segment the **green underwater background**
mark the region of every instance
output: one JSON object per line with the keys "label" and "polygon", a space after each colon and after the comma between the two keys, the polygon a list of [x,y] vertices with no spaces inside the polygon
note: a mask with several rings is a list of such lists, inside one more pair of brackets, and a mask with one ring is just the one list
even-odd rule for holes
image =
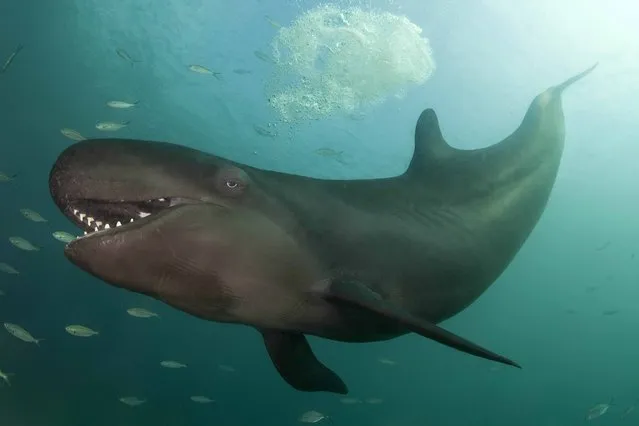
{"label": "green underwater background", "polygon": [[[429,41],[436,66],[431,78],[350,117],[342,114],[290,124],[280,121],[264,90],[270,84],[273,64],[256,57],[255,50],[266,52],[279,29],[320,3],[312,0],[45,0],[37,1],[1,0],[0,5],[0,66],[21,44],[22,48],[0,76],[0,171],[10,178],[0,184],[0,261],[14,267],[20,274],[0,273],[0,322],[20,324],[42,342],[27,344],[0,328],[0,371],[11,374],[10,385],[0,379],[0,426],[259,425],[297,425],[302,414],[312,409],[330,416],[320,422],[338,425],[403,426],[557,426],[590,423],[609,426],[639,423],[639,335],[639,172],[639,5],[629,0],[521,0],[388,0],[332,2],[340,7],[384,11],[408,17]],[[56,208],[48,192],[48,174],[59,153],[73,142],[59,131],[71,127],[87,137],[105,137],[94,127],[98,120],[131,121],[125,128],[108,136],[168,141],[193,147],[252,166],[322,178],[375,178],[402,174],[412,157],[416,119],[424,108],[435,108],[445,137],[456,148],[488,147],[516,129],[534,96],[597,62],[599,67],[562,96],[567,129],[565,151],[551,199],[537,227],[509,267],[486,293],[460,314],[443,323],[446,328],[520,363],[524,369],[507,368],[451,349],[412,334],[386,342],[353,345],[310,337],[315,354],[346,381],[357,403],[344,403],[338,395],[296,392],[277,376],[258,333],[245,326],[218,324],[197,319],[144,296],[111,287],[74,267],[63,255],[63,244],[50,236],[53,231],[79,232]],[[82,339],[64,332],[68,324],[81,324],[100,332],[97,336]],[[104,103],[113,98],[140,102],[129,110],[108,109]],[[134,305],[155,312],[160,318],[139,319],[126,314]],[[36,251],[18,250],[8,240],[19,235],[40,248]],[[592,406],[610,403],[610,409],[598,419],[584,420]],[[26,207],[40,213],[48,222],[29,222],[19,211]],[[189,64],[203,65],[217,74],[204,76],[186,69]],[[147,400],[135,408],[117,400],[128,395]],[[185,369],[162,369],[161,360],[183,361]],[[216,403],[196,404],[188,397],[205,394]],[[127,61],[115,52],[123,48],[135,61]],[[339,158],[319,154],[340,152]]]}

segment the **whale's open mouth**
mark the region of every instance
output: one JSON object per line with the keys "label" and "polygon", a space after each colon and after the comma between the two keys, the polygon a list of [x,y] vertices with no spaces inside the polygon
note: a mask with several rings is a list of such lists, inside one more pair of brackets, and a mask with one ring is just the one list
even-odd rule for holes
{"label": "whale's open mouth", "polygon": [[117,228],[126,227],[139,220],[152,220],[153,216],[158,213],[179,205],[193,202],[195,201],[174,197],[165,197],[143,201],[115,201],[93,200],[89,199],[73,201],[68,204],[66,211],[68,217],[80,228],[84,231],[85,236]]}

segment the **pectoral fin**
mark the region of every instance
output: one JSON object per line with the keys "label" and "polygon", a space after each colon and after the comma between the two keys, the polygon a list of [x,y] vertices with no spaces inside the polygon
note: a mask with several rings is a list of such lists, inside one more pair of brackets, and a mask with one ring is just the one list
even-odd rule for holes
{"label": "pectoral fin", "polygon": [[301,391],[312,392],[322,391],[343,394],[349,393],[347,387],[338,375],[321,363],[315,356],[305,336],[300,333],[286,332],[275,330],[260,330],[263,336],[266,348],[271,359],[277,370],[283,379],[294,388]]}
{"label": "pectoral fin", "polygon": [[381,298],[378,294],[359,283],[334,281],[327,284],[323,291],[325,299],[358,306],[384,316],[390,320],[396,321],[400,325],[411,331],[445,345],[478,357],[521,368],[519,364],[507,358],[492,352],[476,344],[440,327],[435,324],[416,317],[407,312],[397,308]]}

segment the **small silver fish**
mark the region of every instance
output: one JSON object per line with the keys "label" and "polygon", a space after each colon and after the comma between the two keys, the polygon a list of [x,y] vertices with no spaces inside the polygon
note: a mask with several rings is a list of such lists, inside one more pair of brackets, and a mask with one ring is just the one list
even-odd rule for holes
{"label": "small silver fish", "polygon": [[1,370],[0,371],[0,379],[1,379],[9,386],[11,386],[11,383],[9,377],[10,376],[14,375],[10,373],[6,373]]}
{"label": "small silver fish", "polygon": [[30,343],[34,343],[38,346],[40,341],[45,339],[37,339],[32,336],[29,332],[22,327],[16,324],[10,323],[4,323],[4,327],[10,334],[19,339],[25,342]]}
{"label": "small silver fish", "polygon": [[636,405],[632,405],[625,410],[620,417],[623,418],[624,418],[631,414],[636,409]]}
{"label": "small silver fish", "polygon": [[254,124],[253,127],[256,133],[262,136],[267,137],[274,138],[278,136],[278,133],[276,129],[272,128],[270,122],[269,124],[269,128]]}
{"label": "small silver fish", "polygon": [[344,397],[345,398],[341,398],[340,401],[341,403],[347,405],[351,405],[361,403],[361,400],[360,400],[356,398]]}
{"label": "small silver fish", "polygon": [[65,327],[65,331],[70,334],[77,337],[91,337],[100,333],[87,327],[82,325],[68,325]]}
{"label": "small silver fish", "polygon": [[127,313],[132,316],[135,317],[140,318],[144,318],[159,317],[159,315],[153,312],[143,308],[139,308],[135,307],[136,308],[131,308],[127,309]]}
{"label": "small silver fish", "polygon": [[162,367],[176,369],[185,368],[188,366],[184,364],[176,361],[170,360],[166,360],[159,363]]}
{"label": "small silver fish", "polygon": [[13,237],[9,237],[9,242],[19,249],[27,251],[38,251],[41,249],[40,248],[32,244],[32,243],[21,237],[15,236],[11,236]]}
{"label": "small silver fish", "polygon": [[396,362],[387,358],[379,358],[378,361],[379,362],[383,364],[392,366],[396,365]]}
{"label": "small silver fish", "polygon": [[364,401],[368,404],[375,405],[380,404],[384,401],[380,398],[369,398]]}
{"label": "small silver fish", "polygon": [[0,183],[5,183],[9,182],[13,180],[17,177],[17,174],[9,175],[6,174],[2,172],[0,172]]}
{"label": "small silver fish", "polygon": [[122,129],[130,124],[130,121],[120,122],[111,122],[108,121],[104,122],[97,122],[95,128],[101,131],[117,131]]}
{"label": "small silver fish", "polygon": [[133,65],[142,61],[135,59],[125,50],[121,48],[118,48],[115,50],[117,55],[124,60],[132,64]]}
{"label": "small silver fish", "polygon": [[125,404],[133,407],[138,406],[145,403],[147,401],[134,396],[126,396],[128,397],[123,397],[119,398],[119,401]]}
{"label": "small silver fish", "polygon": [[608,403],[601,403],[594,406],[588,410],[585,417],[587,421],[595,419],[602,416],[607,413],[610,408],[612,404],[612,400]]}
{"label": "small silver fish", "polygon": [[231,373],[236,372],[236,369],[234,367],[227,365],[218,365],[218,368],[222,371]]}
{"label": "small silver fish", "polygon": [[213,76],[219,80],[220,79],[222,74],[219,72],[213,71],[203,66],[194,64],[187,66],[189,70],[196,73],[208,75],[212,75]]}
{"label": "small silver fish", "polygon": [[357,112],[352,112],[348,114],[348,118],[355,121],[360,121],[366,118],[366,113],[359,111],[355,111]]}
{"label": "small silver fish", "polygon": [[277,29],[281,28],[282,26],[280,23],[274,20],[267,15],[264,16],[264,17],[267,22],[272,26]]}
{"label": "small silver fish", "polygon": [[317,411],[313,410],[303,413],[298,419],[299,421],[303,423],[311,423],[309,424],[317,423],[323,420],[328,419],[329,419],[329,417]]}
{"label": "small silver fish", "polygon": [[64,243],[69,243],[77,238],[77,237],[67,232],[63,231],[56,231],[52,233],[52,235],[55,239]]}
{"label": "small silver fish", "polygon": [[252,74],[252,71],[247,69],[239,68],[235,68],[237,69],[233,69],[233,73],[240,75],[245,75]]}
{"label": "small silver fish", "polygon": [[21,44],[19,44],[6,60],[1,69],[0,70],[0,74],[2,74],[6,72],[13,62],[18,54],[21,52],[24,46]]}
{"label": "small silver fish", "polygon": [[6,263],[2,262],[0,262],[0,272],[6,273],[7,274],[16,275],[20,273],[20,272],[10,265]]}
{"label": "small silver fish", "polygon": [[24,208],[20,209],[21,214],[25,217],[25,218],[34,222],[47,222],[47,220],[42,217],[39,213],[33,210],[27,208]]}
{"label": "small silver fish", "polygon": [[214,403],[215,401],[205,396],[192,396],[191,395],[190,400],[197,403],[205,404]]}
{"label": "small silver fish", "polygon": [[331,148],[329,148],[323,147],[325,148],[320,148],[315,150],[314,153],[321,156],[328,158],[330,158],[342,164],[348,164],[343,159],[343,157],[344,151],[337,151]]}
{"label": "small silver fish", "polygon": [[6,293],[2,290],[0,290],[0,297],[3,296],[5,296]]}
{"label": "small silver fish", "polygon": [[337,151],[331,148],[319,148],[314,151],[316,154],[327,157],[331,157],[343,155],[344,151]]}
{"label": "small silver fish", "polygon": [[67,128],[62,128],[60,131],[62,135],[72,140],[77,142],[82,141],[87,139],[77,131],[73,129]]}
{"label": "small silver fish", "polygon": [[139,101],[131,102],[121,101],[117,100],[107,101],[106,104],[107,106],[112,108],[119,109],[127,109],[132,108],[138,105]]}
{"label": "small silver fish", "polygon": [[277,63],[275,59],[271,56],[261,51],[255,49],[254,54],[258,59],[271,64],[275,64]]}

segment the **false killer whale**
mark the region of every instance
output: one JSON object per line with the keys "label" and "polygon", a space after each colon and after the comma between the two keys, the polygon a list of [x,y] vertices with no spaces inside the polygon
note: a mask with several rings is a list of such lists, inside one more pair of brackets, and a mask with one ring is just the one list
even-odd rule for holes
{"label": "false killer whale", "polygon": [[190,314],[208,320],[249,325],[260,331],[271,359],[281,376],[297,390],[348,393],[343,380],[314,356],[305,334],[346,342],[382,341],[412,332],[473,355],[518,367],[516,363],[435,325],[468,307],[500,276],[530,234],[544,210],[556,178],[564,146],[564,120],[560,97],[565,88],[590,73],[595,66],[536,96],[519,127],[504,140],[484,149],[458,150],[446,144],[433,109],[423,110],[416,125],[414,155],[405,174],[391,178],[360,180],[323,180],[254,168],[179,145],[161,142],[119,139],[86,140],[70,146],[60,154],[49,175],[50,195],[63,214],[88,234],[67,244],[64,254],[81,269],[117,287],[148,295]]}

